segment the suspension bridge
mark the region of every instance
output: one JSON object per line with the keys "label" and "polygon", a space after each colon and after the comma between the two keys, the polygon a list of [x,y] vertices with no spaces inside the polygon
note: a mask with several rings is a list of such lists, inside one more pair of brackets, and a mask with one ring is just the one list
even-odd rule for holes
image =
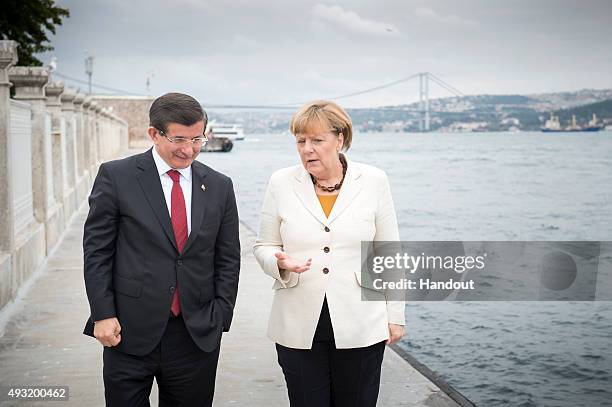
{"label": "suspension bridge", "polygon": [[[455,87],[434,74],[429,72],[419,72],[403,78],[376,86],[349,93],[334,96],[324,97],[324,99],[337,101],[375,92],[388,88],[397,86],[417,79],[419,84],[418,96],[419,96],[417,108],[403,110],[415,112],[419,113],[419,130],[426,132],[430,130],[430,121],[432,113],[437,113],[430,108],[430,83],[435,84],[447,92],[452,96],[459,97],[465,96],[465,94]],[[272,104],[232,104],[202,103],[208,108],[239,109],[294,109],[308,102],[309,101],[295,101],[295,102]],[[144,94],[140,94],[86,81],[63,74],[59,72],[53,72],[53,75],[70,82],[82,85],[87,85],[90,93],[92,88],[102,90],[108,94],[136,96],[145,96]],[[147,90],[150,85],[150,78],[147,76]]]}

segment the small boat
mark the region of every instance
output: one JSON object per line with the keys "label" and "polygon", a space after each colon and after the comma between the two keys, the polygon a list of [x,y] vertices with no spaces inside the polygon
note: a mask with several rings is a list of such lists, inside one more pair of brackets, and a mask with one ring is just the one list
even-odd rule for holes
{"label": "small boat", "polygon": [[233,141],[244,140],[245,137],[244,134],[243,126],[239,124],[218,123],[213,120],[207,126],[207,131],[210,131],[219,137],[226,137]]}
{"label": "small boat", "polygon": [[208,140],[210,141],[204,144],[203,144],[201,148],[201,152],[230,152],[233,147],[233,142],[226,138],[216,138]]}
{"label": "small boat", "polygon": [[205,133],[208,139],[208,142],[204,143],[201,148],[200,152],[230,152],[233,147],[233,142],[227,137],[219,136],[215,135],[207,126]]}

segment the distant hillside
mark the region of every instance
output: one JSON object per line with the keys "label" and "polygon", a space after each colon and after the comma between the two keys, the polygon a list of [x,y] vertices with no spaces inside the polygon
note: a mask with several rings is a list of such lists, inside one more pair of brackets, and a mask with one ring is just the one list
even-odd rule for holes
{"label": "distant hillside", "polygon": [[562,123],[569,122],[571,121],[572,115],[575,115],[578,124],[584,124],[591,120],[593,114],[596,114],[599,119],[609,119],[612,124],[612,99],[594,103],[568,109],[563,109],[555,111],[555,115],[557,115]]}
{"label": "distant hillside", "polygon": [[[522,95],[472,95],[460,97],[437,98],[430,100],[430,131],[513,131],[517,130],[536,131],[543,125],[552,112],[559,117],[563,127],[570,123],[572,115],[576,115],[579,126],[587,123],[595,112],[601,124],[612,124],[612,89],[585,89],[574,92],[563,92]],[[418,103],[362,109],[348,109],[356,131],[414,132],[419,130],[420,113]],[[231,113],[216,114],[216,120],[243,123],[246,133],[278,132],[287,131],[292,111],[249,112],[235,111]]]}
{"label": "distant hillside", "polygon": [[[612,89],[584,89],[579,91],[569,92],[561,92],[521,95],[469,95],[461,97],[450,97],[430,99],[430,108],[434,110],[464,111],[475,110],[479,110],[484,107],[489,107],[494,106],[499,109],[503,109],[510,106],[515,107],[519,106],[542,112],[548,112],[563,109],[569,109],[575,107],[599,102],[612,99]],[[419,102],[409,104],[383,107],[386,109],[390,108],[401,109],[419,109]]]}
{"label": "distant hillside", "polygon": [[[579,125],[590,121],[594,112],[603,123],[612,122],[612,89],[597,90],[585,89],[574,92],[563,92],[526,95],[475,95],[430,99],[430,130],[455,131],[459,128],[474,129],[471,131],[503,131],[515,129],[524,130],[539,130],[552,111],[559,116],[562,123],[568,123],[572,115],[576,115]],[[362,130],[417,131],[420,115],[418,102],[406,105],[390,106],[379,109],[358,109],[352,112],[355,125]]]}
{"label": "distant hillside", "polygon": [[538,105],[541,110],[546,110],[567,109],[578,106],[590,104],[612,99],[612,89],[584,89],[574,92],[562,92],[537,94],[527,95],[531,98],[539,101]]}
{"label": "distant hillside", "polygon": [[467,98],[472,100],[476,103],[482,105],[522,105],[526,104],[533,103],[533,99],[529,97],[521,95],[478,95],[474,96],[468,96]]}

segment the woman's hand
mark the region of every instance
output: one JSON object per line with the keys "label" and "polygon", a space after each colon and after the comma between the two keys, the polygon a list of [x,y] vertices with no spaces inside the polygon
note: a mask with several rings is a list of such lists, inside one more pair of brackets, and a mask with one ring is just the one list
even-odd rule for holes
{"label": "woman's hand", "polygon": [[277,259],[277,263],[280,270],[284,270],[296,273],[302,273],[309,270],[312,262],[311,258],[307,260],[305,264],[300,264],[291,258],[284,252],[276,252],[275,255]]}
{"label": "woman's hand", "polygon": [[404,326],[395,324],[388,323],[389,333],[389,338],[386,342],[386,344],[392,344],[398,341],[403,337],[405,333]]}

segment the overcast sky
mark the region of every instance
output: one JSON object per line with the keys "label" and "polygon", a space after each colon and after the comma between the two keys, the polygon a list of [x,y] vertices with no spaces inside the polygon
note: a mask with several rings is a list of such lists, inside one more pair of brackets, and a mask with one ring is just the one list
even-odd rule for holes
{"label": "overcast sky", "polygon": [[[342,95],[373,87],[420,72],[432,72],[466,94],[531,93],[589,88],[612,88],[612,1],[508,0],[413,1],[397,0],[323,2],[304,0],[283,1],[259,0],[59,0],[58,4],[70,10],[71,15],[50,39],[56,50],[41,56],[47,62],[52,55],[58,57],[58,72],[84,80],[84,49],[90,50],[95,56],[93,82],[145,95],[145,78],[152,72],[151,94],[155,96],[172,90],[191,94],[205,104],[281,104]],[[355,107],[408,103],[418,100],[418,81],[414,80],[382,91],[341,100],[344,106]],[[436,85],[430,84],[432,97],[450,95]]]}

